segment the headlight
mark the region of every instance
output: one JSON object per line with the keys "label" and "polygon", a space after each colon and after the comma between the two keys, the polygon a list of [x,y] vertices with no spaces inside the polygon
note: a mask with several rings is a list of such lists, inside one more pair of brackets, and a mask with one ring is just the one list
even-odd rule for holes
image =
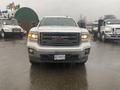
{"label": "headlight", "polygon": [[105,31],[105,33],[112,33],[112,31]]}
{"label": "headlight", "polygon": [[81,40],[84,41],[89,41],[90,39],[90,35],[88,34],[82,34],[81,36]]}
{"label": "headlight", "polygon": [[38,34],[33,32],[30,32],[28,35],[28,39],[32,41],[37,41],[38,39]]}
{"label": "headlight", "polygon": [[105,33],[112,33],[112,29],[110,28],[105,28]]}

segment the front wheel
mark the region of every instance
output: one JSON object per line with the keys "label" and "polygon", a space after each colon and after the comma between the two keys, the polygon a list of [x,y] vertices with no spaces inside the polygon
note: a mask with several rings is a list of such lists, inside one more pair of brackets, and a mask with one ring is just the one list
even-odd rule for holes
{"label": "front wheel", "polygon": [[38,63],[34,61],[35,58],[29,55],[29,60],[32,66],[33,65],[37,65]]}
{"label": "front wheel", "polygon": [[102,34],[101,39],[104,43],[106,41],[105,34]]}
{"label": "front wheel", "polygon": [[23,39],[24,35],[22,34],[19,35],[20,39]]}
{"label": "front wheel", "polygon": [[82,57],[81,62],[75,64],[78,65],[84,65],[88,60],[88,56],[87,56],[83,58]]}
{"label": "front wheel", "polygon": [[6,35],[4,31],[2,29],[1,34],[1,36],[3,39],[6,38]]}

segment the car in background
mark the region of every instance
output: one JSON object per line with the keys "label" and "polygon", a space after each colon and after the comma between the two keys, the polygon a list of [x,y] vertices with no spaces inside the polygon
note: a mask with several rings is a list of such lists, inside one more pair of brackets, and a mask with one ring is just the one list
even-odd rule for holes
{"label": "car in background", "polygon": [[70,17],[66,16],[47,16],[49,17],[44,17],[40,22],[37,27],[32,28],[29,33],[28,36],[27,46],[28,48],[29,57],[31,64],[38,63],[79,63],[84,64],[88,59],[88,58],[90,51],[91,46],[90,41],[90,36],[88,30],[84,28],[79,28],[79,27],[75,21]]}
{"label": "car in background", "polygon": [[25,33],[25,32],[19,25],[16,19],[12,18],[11,19],[5,18],[1,18],[0,21],[0,36],[3,38],[7,38],[11,36],[19,36],[20,38],[24,38],[23,37]]}
{"label": "car in background", "polygon": [[100,29],[100,33],[99,31],[98,35],[99,33],[98,38],[99,38],[103,41],[110,40],[120,40],[120,20],[118,19],[107,19],[105,20],[104,20]]}

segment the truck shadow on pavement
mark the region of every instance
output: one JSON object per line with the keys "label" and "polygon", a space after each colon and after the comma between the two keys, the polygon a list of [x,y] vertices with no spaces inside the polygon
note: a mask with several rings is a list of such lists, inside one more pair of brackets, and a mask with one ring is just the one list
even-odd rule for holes
{"label": "truck shadow on pavement", "polygon": [[23,39],[19,38],[15,38],[11,37],[13,38],[8,38],[4,39],[0,38],[0,42],[5,42],[3,43],[10,42],[15,44],[19,42],[20,44],[20,42],[24,42],[26,45],[27,40],[26,37],[22,38]]}
{"label": "truck shadow on pavement", "polygon": [[76,66],[72,65],[71,66],[63,64],[50,64],[46,65],[42,64],[43,65],[31,66],[30,74],[30,78],[31,82],[30,90],[88,90],[88,85],[87,80],[86,69],[85,65],[80,66]]}

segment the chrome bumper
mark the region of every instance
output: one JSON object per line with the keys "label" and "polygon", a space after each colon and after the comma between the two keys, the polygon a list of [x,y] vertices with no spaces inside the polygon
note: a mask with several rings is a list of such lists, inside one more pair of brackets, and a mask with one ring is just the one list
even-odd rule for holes
{"label": "chrome bumper", "polygon": [[120,40],[120,34],[111,34],[109,35],[105,34],[105,38],[107,39]]}

